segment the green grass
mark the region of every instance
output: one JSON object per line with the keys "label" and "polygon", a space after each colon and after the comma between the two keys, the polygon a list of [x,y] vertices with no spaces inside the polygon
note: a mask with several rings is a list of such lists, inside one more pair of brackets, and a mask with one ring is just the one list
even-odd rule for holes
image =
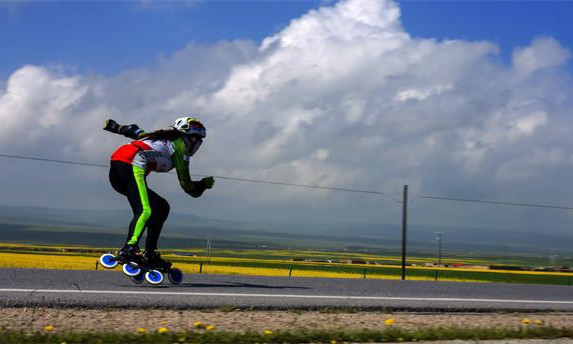
{"label": "green grass", "polygon": [[338,343],[345,342],[391,342],[433,340],[455,340],[532,339],[536,338],[549,339],[573,337],[573,329],[548,327],[511,329],[497,328],[478,328],[470,329],[455,327],[448,328],[434,328],[414,330],[405,330],[398,328],[391,328],[384,330],[338,331],[321,330],[307,331],[277,332],[270,334],[266,334],[254,332],[239,333],[231,332],[170,332],[162,334],[137,334],[116,332],[88,333],[41,333],[27,334],[17,331],[5,331],[0,333],[0,343],[123,343],[266,343],[330,343],[334,341]]}
{"label": "green grass", "polygon": [[[484,272],[478,271],[474,272],[470,271],[456,271],[438,270],[438,280],[443,279],[456,279],[478,281],[500,283],[538,284],[561,285],[573,285],[573,273],[571,276],[553,275],[541,275],[521,274]],[[436,272],[432,270],[419,271],[410,271],[409,275],[412,276],[423,274],[427,276],[435,276]]]}

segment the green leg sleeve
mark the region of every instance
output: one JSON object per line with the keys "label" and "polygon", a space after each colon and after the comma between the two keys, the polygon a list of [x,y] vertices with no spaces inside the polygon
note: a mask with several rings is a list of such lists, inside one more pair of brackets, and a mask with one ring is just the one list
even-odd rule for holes
{"label": "green leg sleeve", "polygon": [[137,185],[140,197],[143,210],[137,221],[134,231],[133,235],[127,244],[130,245],[134,245],[138,243],[141,236],[146,225],[147,221],[151,215],[151,209],[148,196],[146,183],[145,182],[145,171],[141,168],[133,165],[133,171],[134,175]]}

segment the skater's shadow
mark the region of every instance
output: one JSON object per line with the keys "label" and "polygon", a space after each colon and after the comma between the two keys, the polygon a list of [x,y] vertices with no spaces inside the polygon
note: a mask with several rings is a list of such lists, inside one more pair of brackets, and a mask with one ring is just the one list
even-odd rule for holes
{"label": "skater's shadow", "polygon": [[207,284],[193,283],[189,283],[189,286],[196,287],[206,287],[213,288],[211,287],[240,288],[250,288],[273,289],[312,289],[307,287],[289,286],[278,286],[268,285],[256,284],[236,282],[223,282],[227,284]]}
{"label": "skater's shadow", "polygon": [[288,286],[279,286],[269,285],[255,284],[235,282],[224,282],[222,283],[183,283],[179,285],[168,285],[168,284],[152,287],[155,288],[245,288],[268,289],[312,289],[308,287]]}

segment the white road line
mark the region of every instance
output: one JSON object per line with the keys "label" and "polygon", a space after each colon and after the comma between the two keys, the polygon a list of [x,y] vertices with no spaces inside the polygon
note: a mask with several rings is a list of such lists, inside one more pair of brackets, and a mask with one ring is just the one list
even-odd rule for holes
{"label": "white road line", "polygon": [[388,297],[366,296],[342,296],[320,295],[300,295],[278,294],[251,294],[229,293],[207,293],[185,292],[169,292],[159,291],[155,292],[149,291],[122,291],[100,290],[71,290],[49,289],[0,289],[0,293],[5,292],[38,294],[36,293],[64,293],[87,294],[105,294],[128,295],[153,295],[164,296],[168,295],[173,296],[211,296],[234,297],[282,298],[305,299],[334,299],[357,300],[401,301],[424,301],[437,302],[441,301],[452,302],[470,302],[493,303],[519,303],[542,304],[573,304],[573,301],[537,300],[522,300],[490,299],[452,298],[427,298],[405,297]]}

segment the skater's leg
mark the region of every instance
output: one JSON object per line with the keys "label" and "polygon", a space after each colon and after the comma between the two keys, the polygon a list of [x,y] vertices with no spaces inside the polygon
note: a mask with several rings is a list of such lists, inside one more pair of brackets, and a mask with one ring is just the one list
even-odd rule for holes
{"label": "skater's leg", "polygon": [[132,246],[137,245],[141,237],[149,219],[151,217],[152,211],[149,199],[147,185],[145,177],[145,173],[143,169],[133,165],[132,170],[134,183],[129,183],[127,196],[133,211],[134,216],[130,224],[128,236],[126,244]]}
{"label": "skater's leg", "polygon": [[158,195],[152,190],[148,189],[148,195],[152,210],[152,214],[148,221],[148,230],[146,242],[146,251],[150,252],[157,250],[157,243],[161,233],[164,223],[169,215],[170,207],[168,203],[165,199]]}
{"label": "skater's leg", "polygon": [[121,194],[125,196],[127,195],[127,189],[126,185],[130,177],[130,173],[125,171],[130,169],[131,166],[125,163],[116,161],[111,161],[109,173],[109,179],[110,183],[114,189],[116,191]]}
{"label": "skater's leg", "polygon": [[113,162],[110,171],[110,181],[115,190],[127,197],[134,215],[128,229],[128,235],[126,241],[126,245],[137,246],[138,242],[142,235],[148,220],[151,215],[151,208],[147,192],[147,186],[143,169],[121,162]]}

